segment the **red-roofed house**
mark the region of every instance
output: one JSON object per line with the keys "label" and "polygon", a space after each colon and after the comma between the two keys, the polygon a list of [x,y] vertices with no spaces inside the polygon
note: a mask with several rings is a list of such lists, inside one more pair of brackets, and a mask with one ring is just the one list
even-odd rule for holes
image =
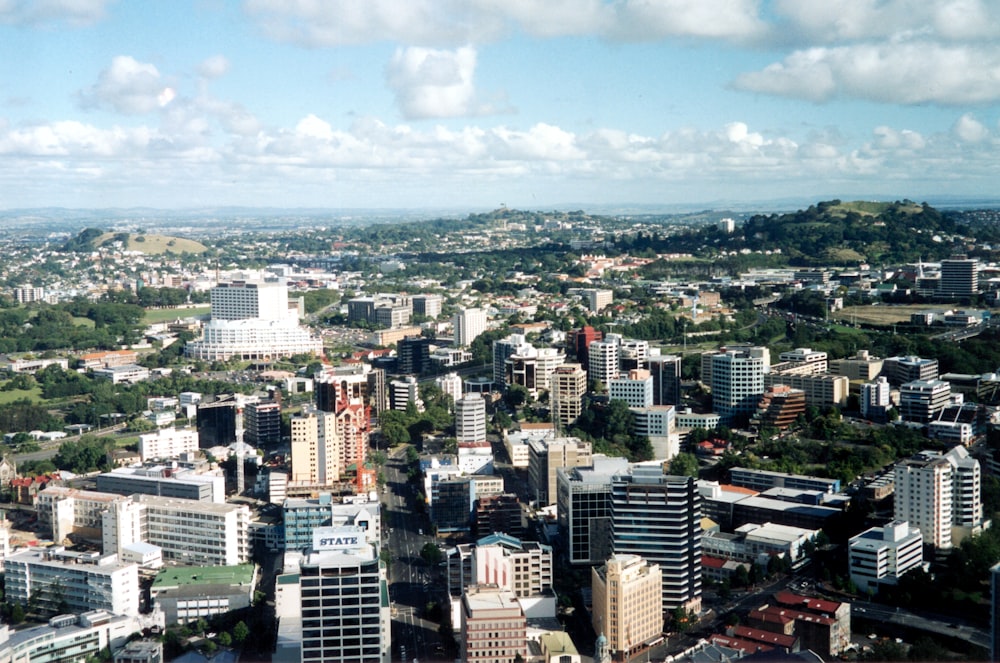
{"label": "red-roofed house", "polygon": [[738,625],[732,629],[732,635],[745,640],[761,643],[781,650],[787,653],[798,651],[798,638],[794,635],[788,635],[760,629],[756,629],[746,626]]}
{"label": "red-roofed house", "polygon": [[838,656],[850,643],[850,604],[804,596],[787,591],[780,591],[773,595],[774,604],[762,606],[748,615],[748,625],[770,631],[788,634],[787,627],[789,619],[793,624],[793,634],[798,636],[801,648],[814,651],[823,656]]}
{"label": "red-roofed house", "polygon": [[708,638],[711,643],[739,651],[743,652],[746,655],[763,652],[768,652],[773,650],[773,648],[758,642],[748,640],[744,640],[736,637],[718,634],[713,634]]}

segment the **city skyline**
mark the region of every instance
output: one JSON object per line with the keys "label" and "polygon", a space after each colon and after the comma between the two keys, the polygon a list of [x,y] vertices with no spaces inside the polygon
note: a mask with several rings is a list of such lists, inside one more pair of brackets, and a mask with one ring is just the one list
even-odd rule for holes
{"label": "city skyline", "polygon": [[992,197],[998,158],[1000,81],[992,73],[1000,63],[1000,7],[978,0],[617,0],[499,1],[493,0],[339,0],[304,2],[191,0],[165,5],[97,0],[14,1],[0,5],[0,206],[6,208],[243,206],[341,208],[545,207],[571,203],[599,205],[747,202],[839,196],[931,200],[941,196]]}

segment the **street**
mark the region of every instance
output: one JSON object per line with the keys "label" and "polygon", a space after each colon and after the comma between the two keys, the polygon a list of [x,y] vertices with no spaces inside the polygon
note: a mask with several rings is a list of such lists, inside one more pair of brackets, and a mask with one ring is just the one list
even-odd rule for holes
{"label": "street", "polygon": [[389,569],[389,591],[392,608],[392,659],[402,661],[449,660],[444,655],[438,632],[438,624],[423,618],[427,604],[432,601],[439,602],[446,613],[449,609],[439,570],[428,566],[421,556],[421,550],[427,542],[436,543],[423,514],[414,512],[412,505],[414,494],[413,486],[407,482],[405,448],[390,455],[385,465],[386,484],[381,496],[383,512],[384,539],[392,557]]}

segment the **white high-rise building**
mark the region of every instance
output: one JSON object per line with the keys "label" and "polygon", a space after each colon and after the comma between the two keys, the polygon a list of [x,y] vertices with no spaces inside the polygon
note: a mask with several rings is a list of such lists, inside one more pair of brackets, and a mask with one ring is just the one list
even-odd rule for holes
{"label": "white high-rise building", "polygon": [[494,382],[498,387],[503,387],[506,383],[507,359],[512,356],[526,353],[532,346],[526,341],[526,337],[522,334],[511,334],[505,338],[494,341],[492,346],[493,354],[493,366]]}
{"label": "white high-rise building", "polygon": [[732,425],[748,418],[755,413],[761,396],[765,391],[764,376],[769,366],[769,354],[766,348],[750,347],[731,350],[727,350],[711,355],[711,384],[713,411],[720,415],[722,422],[726,425]]}
{"label": "white high-rise building", "polygon": [[487,319],[487,314],[485,310],[477,308],[460,310],[453,317],[454,344],[458,347],[468,347],[476,337],[486,331]]}
{"label": "white high-rise building", "polygon": [[456,438],[459,445],[468,444],[478,444],[487,441],[486,434],[486,403],[481,394],[469,393],[455,401],[455,418]]}
{"label": "white high-rise building", "polygon": [[860,403],[860,409],[862,417],[869,418],[874,414],[881,416],[881,413],[890,406],[891,387],[888,381],[884,376],[880,376],[873,382],[861,384]]}
{"label": "white high-rise building", "polygon": [[463,391],[463,379],[456,373],[450,373],[444,376],[440,376],[435,379],[435,384],[441,389],[442,393],[451,397],[453,402],[457,402],[462,397]]}
{"label": "white high-rise building", "polygon": [[600,381],[606,385],[619,375],[619,344],[614,340],[592,341],[588,348],[588,378],[591,382]]}
{"label": "white high-rise building", "polygon": [[964,447],[958,446],[944,454],[934,451],[923,451],[895,465],[895,519],[908,521],[922,532],[923,542],[941,550],[948,550],[968,536],[977,534],[989,524],[983,520],[979,464]]}
{"label": "white high-rise building", "polygon": [[218,284],[211,292],[211,320],[204,326],[202,337],[188,344],[185,349],[185,356],[208,361],[226,361],[232,359],[254,360],[290,356],[300,354],[321,355],[323,351],[321,339],[299,324],[300,313],[303,307],[301,299],[295,307],[289,307],[287,285],[283,279],[266,279],[259,281],[236,281]]}

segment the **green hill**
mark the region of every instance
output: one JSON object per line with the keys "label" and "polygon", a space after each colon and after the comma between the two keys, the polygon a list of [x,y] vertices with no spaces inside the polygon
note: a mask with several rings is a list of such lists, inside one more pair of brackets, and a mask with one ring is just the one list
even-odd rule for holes
{"label": "green hill", "polygon": [[113,241],[124,241],[125,249],[131,251],[137,251],[152,255],[157,255],[167,253],[185,253],[200,254],[208,249],[199,242],[193,240],[165,235],[154,234],[120,233],[105,233],[94,241],[95,246],[101,246]]}
{"label": "green hill", "polygon": [[750,218],[742,228],[742,245],[752,250],[780,249],[792,264],[855,264],[862,261],[877,263],[940,259],[962,251],[961,236],[969,231],[928,205],[906,201],[889,203],[857,202],[846,203],[836,200],[816,204],[807,209],[785,214],[757,215]]}

